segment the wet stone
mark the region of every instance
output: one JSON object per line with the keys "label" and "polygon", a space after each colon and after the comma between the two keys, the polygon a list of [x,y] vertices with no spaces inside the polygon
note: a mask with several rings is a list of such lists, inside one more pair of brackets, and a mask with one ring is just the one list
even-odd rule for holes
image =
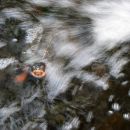
{"label": "wet stone", "polygon": [[96,130],[96,127],[91,127],[90,130]]}
{"label": "wet stone", "polygon": [[104,64],[99,63],[97,62],[96,64],[96,62],[92,64],[91,67],[92,73],[93,71],[96,75],[101,76],[105,75],[108,71],[108,67]]}
{"label": "wet stone", "polygon": [[121,107],[118,103],[113,103],[112,105],[112,109],[115,111],[120,111]]}
{"label": "wet stone", "polygon": [[63,124],[65,120],[65,117],[62,115],[57,115],[55,118],[56,123],[59,124]]}
{"label": "wet stone", "polygon": [[121,85],[126,86],[128,83],[128,81],[125,81],[121,83],[123,84]]}
{"label": "wet stone", "polygon": [[19,40],[15,38],[14,39],[13,37],[12,42],[17,42]]}
{"label": "wet stone", "polygon": [[128,91],[128,95],[130,98],[130,88]]}
{"label": "wet stone", "polygon": [[93,63],[87,66],[83,67],[83,70],[94,73],[96,75],[100,77],[102,77],[108,74],[109,70],[108,66],[106,64],[98,62],[93,62]]}
{"label": "wet stone", "polygon": [[108,99],[108,102],[113,102],[113,100],[115,96],[114,95],[110,95]]}
{"label": "wet stone", "polygon": [[126,120],[130,120],[130,113],[124,113],[123,116],[124,119]]}
{"label": "wet stone", "polygon": [[108,115],[112,115],[114,112],[111,110],[109,110],[108,113]]}
{"label": "wet stone", "polygon": [[94,117],[93,112],[91,111],[89,112],[88,113],[86,119],[87,122],[90,123]]}

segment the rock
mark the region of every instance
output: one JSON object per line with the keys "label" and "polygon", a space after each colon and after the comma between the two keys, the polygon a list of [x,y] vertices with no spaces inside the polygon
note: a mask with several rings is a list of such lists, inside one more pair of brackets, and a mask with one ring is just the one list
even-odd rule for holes
{"label": "rock", "polygon": [[104,64],[98,63],[94,62],[96,63],[92,63],[91,68],[92,72],[93,72],[97,75],[102,77],[103,76],[108,72],[108,67]]}

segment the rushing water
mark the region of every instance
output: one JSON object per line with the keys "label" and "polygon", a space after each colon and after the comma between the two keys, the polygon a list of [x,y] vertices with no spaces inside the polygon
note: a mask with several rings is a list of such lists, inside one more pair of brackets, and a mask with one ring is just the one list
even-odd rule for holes
{"label": "rushing water", "polygon": [[[130,42],[130,4],[129,0],[103,0],[94,1],[84,0],[0,0],[0,130],[130,130],[130,64],[129,60],[130,54],[129,40]],[[45,83],[42,87],[38,84],[27,82],[19,84],[14,81],[18,65],[21,67],[33,64],[37,62],[46,62],[46,74]],[[47,92],[45,96],[45,88]]]}

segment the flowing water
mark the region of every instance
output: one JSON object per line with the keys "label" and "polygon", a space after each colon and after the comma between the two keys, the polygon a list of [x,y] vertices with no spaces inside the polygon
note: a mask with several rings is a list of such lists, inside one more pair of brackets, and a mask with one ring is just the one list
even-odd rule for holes
{"label": "flowing water", "polygon": [[[0,0],[0,130],[130,130],[130,124],[130,52],[129,42],[130,40],[130,0],[91,0],[93,1],[87,0]],[[38,84],[27,82],[19,84],[15,82],[16,71],[18,66],[22,67],[28,65],[32,65],[37,62],[46,62],[46,72],[45,83],[42,87]],[[47,92],[47,96],[45,93],[45,88]]]}

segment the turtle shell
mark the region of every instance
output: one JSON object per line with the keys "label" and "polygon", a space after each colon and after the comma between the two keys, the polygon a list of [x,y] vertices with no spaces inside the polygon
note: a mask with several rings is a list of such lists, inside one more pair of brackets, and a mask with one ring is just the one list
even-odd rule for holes
{"label": "turtle shell", "polygon": [[31,70],[30,73],[33,77],[38,78],[44,78],[46,74],[45,71],[45,67],[46,67],[45,63],[39,62],[41,63],[36,63],[31,66]]}

